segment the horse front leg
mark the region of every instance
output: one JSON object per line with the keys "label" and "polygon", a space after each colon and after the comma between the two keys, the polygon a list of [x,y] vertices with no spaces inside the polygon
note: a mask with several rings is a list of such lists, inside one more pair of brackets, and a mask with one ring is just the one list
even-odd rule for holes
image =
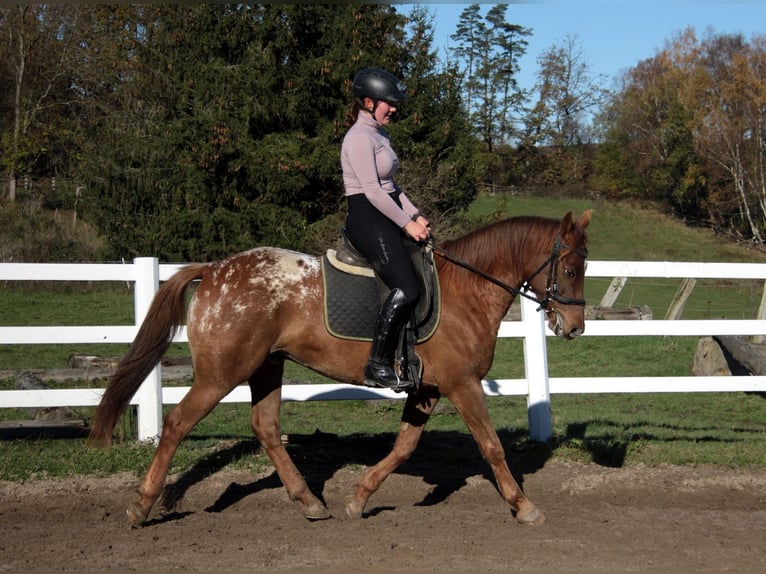
{"label": "horse front leg", "polygon": [[326,507],[310,490],[304,478],[294,464],[281,439],[280,413],[282,376],[284,365],[283,361],[267,362],[250,379],[250,386],[252,395],[251,426],[254,433],[269,457],[291,500],[300,502],[303,515],[310,520],[325,520],[332,516]]}
{"label": "horse front leg", "polygon": [[351,518],[360,518],[369,499],[378,489],[383,482],[396,468],[409,459],[416,448],[423,432],[424,427],[439,400],[439,393],[432,387],[427,390],[421,389],[417,392],[408,395],[402,416],[397,437],[392,451],[380,462],[366,471],[355,488],[354,494],[347,497],[346,504],[346,513]]}
{"label": "horse front leg", "polygon": [[517,521],[523,524],[539,525],[544,522],[546,516],[524,494],[516,481],[513,477],[506,460],[504,449],[492,424],[490,418],[481,384],[477,380],[476,384],[466,384],[448,395],[448,399],[452,402],[465,422],[477,443],[483,456],[490,465],[494,474],[500,494],[516,513]]}

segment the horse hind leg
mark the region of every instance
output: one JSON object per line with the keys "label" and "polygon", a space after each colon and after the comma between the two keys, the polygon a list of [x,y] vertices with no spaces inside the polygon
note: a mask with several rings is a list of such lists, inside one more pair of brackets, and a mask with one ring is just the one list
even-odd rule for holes
{"label": "horse hind leg", "polygon": [[351,518],[361,518],[367,503],[372,494],[377,491],[383,482],[395,469],[408,460],[415,450],[422,435],[425,426],[439,399],[439,393],[422,387],[419,391],[408,395],[403,412],[397,437],[392,451],[381,461],[366,471],[356,486],[354,494],[347,497],[345,509],[347,515]]}
{"label": "horse hind leg", "polygon": [[161,437],[152,461],[138,489],[139,499],[128,507],[127,514],[132,526],[138,526],[143,523],[162,492],[170,465],[178,446],[199,421],[207,415],[212,409],[227,393],[229,389],[222,389],[200,383],[199,377],[195,375],[195,380],[190,390],[181,401],[169,412],[164,421]]}
{"label": "horse hind leg", "polygon": [[312,493],[305,480],[294,464],[281,439],[280,415],[282,378],[284,367],[284,361],[275,359],[266,361],[249,380],[252,396],[251,422],[252,430],[269,457],[291,500],[299,502],[304,517],[310,520],[324,520],[332,517],[325,505]]}

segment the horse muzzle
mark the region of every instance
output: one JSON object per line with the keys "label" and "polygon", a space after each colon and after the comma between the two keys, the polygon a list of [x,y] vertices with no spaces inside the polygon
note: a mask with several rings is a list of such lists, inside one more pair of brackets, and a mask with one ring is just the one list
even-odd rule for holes
{"label": "horse muzzle", "polygon": [[584,333],[584,312],[578,321],[571,322],[567,322],[566,318],[556,309],[552,310],[546,310],[548,317],[548,326],[555,335],[566,340],[572,340]]}

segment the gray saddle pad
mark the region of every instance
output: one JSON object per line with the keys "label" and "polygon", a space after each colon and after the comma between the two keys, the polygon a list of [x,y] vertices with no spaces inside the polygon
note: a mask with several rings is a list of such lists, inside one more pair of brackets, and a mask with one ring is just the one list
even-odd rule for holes
{"label": "gray saddle pad", "polygon": [[[381,297],[379,286],[375,277],[350,273],[339,270],[328,261],[326,253],[322,258],[322,273],[324,285],[324,317],[326,328],[333,336],[345,339],[371,341],[380,305]],[[414,322],[415,333],[419,344],[432,336],[438,326],[440,311],[440,301],[438,279],[433,290],[432,302],[428,309],[418,312]]]}

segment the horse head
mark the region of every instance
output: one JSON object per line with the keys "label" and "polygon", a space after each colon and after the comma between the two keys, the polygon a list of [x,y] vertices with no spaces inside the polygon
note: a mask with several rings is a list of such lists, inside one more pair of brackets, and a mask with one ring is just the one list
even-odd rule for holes
{"label": "horse head", "polygon": [[590,221],[592,210],[587,210],[577,221],[573,220],[572,213],[568,212],[561,220],[559,230],[547,260],[527,282],[540,300],[541,310],[545,310],[549,327],[556,335],[566,339],[572,339],[584,333],[585,301],[583,296],[587,251],[587,239],[585,231]]}

